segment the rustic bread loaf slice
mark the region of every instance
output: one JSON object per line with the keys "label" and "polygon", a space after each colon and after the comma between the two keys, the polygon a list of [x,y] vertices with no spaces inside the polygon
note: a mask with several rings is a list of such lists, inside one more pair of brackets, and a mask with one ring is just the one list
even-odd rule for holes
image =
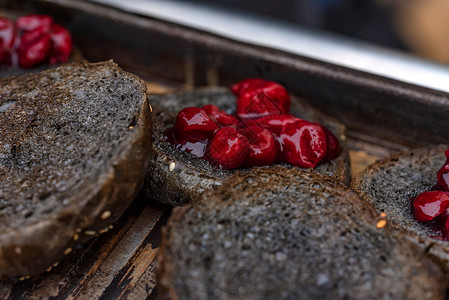
{"label": "rustic bread loaf slice", "polygon": [[[233,113],[235,106],[235,97],[227,88],[206,88],[193,91],[162,95],[153,95],[149,98],[154,110],[153,117],[154,128],[153,133],[153,158],[148,167],[144,190],[149,197],[170,205],[180,205],[191,202],[195,202],[205,190],[220,186],[223,180],[233,174],[236,170],[221,170],[211,165],[206,161],[191,154],[178,149],[165,140],[163,133],[166,129],[174,125],[176,114],[183,108],[193,106],[200,107],[207,104],[214,104],[229,113]],[[335,134],[342,144],[343,148],[341,155],[336,159],[328,163],[319,165],[315,170],[309,169],[309,172],[317,172],[328,175],[349,184],[351,176],[350,174],[348,153],[345,144],[344,126],[337,122],[324,116],[297,98],[292,98],[292,106],[291,111],[294,115],[313,122],[319,122],[327,127]],[[287,169],[295,167],[285,163],[281,165]]]}
{"label": "rustic bread loaf slice", "polygon": [[39,73],[0,79],[0,278],[38,274],[72,250],[76,239],[83,237],[85,230],[91,235],[106,227],[121,214],[134,198],[142,185],[151,149],[151,129],[150,112],[145,85],[139,78],[122,70],[114,63],[110,61],[95,64],[75,63]]}
{"label": "rustic bread loaf slice", "polygon": [[430,189],[437,183],[437,173],[445,161],[444,151],[449,148],[449,145],[439,145],[398,153],[386,159],[375,162],[354,178],[351,184],[352,189],[359,193],[363,199],[372,204],[379,213],[384,212],[393,226],[406,233],[407,237],[423,248],[428,256],[440,264],[449,279],[449,242],[435,239],[429,236],[435,236],[435,232],[415,219],[411,210],[410,199],[420,193]]}
{"label": "rustic bread loaf slice", "polygon": [[191,207],[175,208],[163,232],[161,248],[159,254],[159,282],[163,299],[442,299],[445,294],[445,282],[441,270],[414,245],[382,223],[381,219],[370,206],[342,184],[316,173],[301,172],[296,169],[284,170],[276,166],[259,168],[234,174],[218,189],[205,192],[200,200]]}

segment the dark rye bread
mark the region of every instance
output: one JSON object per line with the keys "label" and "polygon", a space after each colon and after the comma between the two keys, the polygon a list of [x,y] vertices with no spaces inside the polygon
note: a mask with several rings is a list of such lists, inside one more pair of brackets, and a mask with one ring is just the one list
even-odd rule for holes
{"label": "dark rye bread", "polygon": [[93,64],[81,63],[70,64],[37,74],[28,74],[0,80],[0,130],[2,137],[0,141],[0,278],[38,274],[70,252],[77,240],[106,228],[119,216],[132,201],[142,185],[151,148],[151,129],[150,112],[145,85],[139,78],[122,70],[112,61]]}
{"label": "dark rye bread", "polygon": [[410,199],[422,192],[428,190],[437,183],[437,173],[445,161],[444,151],[449,148],[449,145],[438,145],[395,154],[388,158],[375,162],[355,177],[351,184],[352,189],[359,193],[363,199],[372,204],[378,212],[385,212],[392,225],[405,233],[408,238],[421,247],[428,256],[441,265],[449,280],[449,242],[439,240],[429,237],[438,235],[428,227],[419,222],[413,217],[410,205]]}
{"label": "dark rye bread", "polygon": [[[183,108],[191,106],[201,107],[206,104],[214,104],[229,113],[233,113],[235,108],[235,97],[227,88],[206,88],[193,91],[162,95],[150,95],[150,102],[153,107],[153,121],[154,125],[153,136],[153,158],[149,165],[144,190],[149,197],[170,205],[182,205],[186,203],[195,202],[205,190],[220,186],[223,180],[233,174],[236,170],[221,170],[211,165],[206,161],[186,152],[177,149],[165,140],[163,133],[166,129],[174,125],[176,114]],[[350,173],[348,153],[345,146],[345,129],[343,125],[324,116],[298,99],[293,97],[291,110],[292,114],[307,120],[321,123],[330,129],[338,138],[342,144],[343,148],[342,154],[336,159],[331,162],[319,165],[315,170],[309,169],[309,173],[313,171],[331,176],[348,184],[351,177]],[[287,164],[282,164],[286,169],[297,168]]]}
{"label": "dark rye bread", "polygon": [[381,219],[370,206],[342,184],[320,174],[301,172],[295,169],[285,170],[278,167],[254,169],[248,172],[237,173],[230,178],[218,189],[205,192],[202,198],[191,207],[175,208],[163,232],[159,260],[158,279],[163,299],[443,299],[445,294],[445,282],[441,270],[423,255],[417,247],[386,226],[378,229],[377,224]]}

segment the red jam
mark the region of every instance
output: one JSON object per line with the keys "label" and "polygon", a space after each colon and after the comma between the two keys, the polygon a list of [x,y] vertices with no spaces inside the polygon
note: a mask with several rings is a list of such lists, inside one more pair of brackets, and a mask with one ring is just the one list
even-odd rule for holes
{"label": "red jam", "polygon": [[305,168],[312,168],[322,161],[327,151],[327,144],[326,135],[320,124],[312,123],[302,120],[293,123],[287,124],[280,133],[277,140],[278,140],[280,146],[280,150],[283,160],[293,165]]}
{"label": "red jam", "polygon": [[224,169],[269,165],[276,162],[286,162],[304,168],[315,168],[318,164],[332,160],[339,156],[341,149],[339,141],[328,129],[319,124],[306,121],[289,114],[290,108],[290,97],[284,87],[277,83],[262,79],[252,78],[241,81],[230,88],[236,96],[236,115],[231,115],[210,104],[201,108],[195,107],[185,108],[178,113],[174,126],[165,132],[168,141],[180,149],[207,160],[212,164]]}
{"label": "red jam", "polygon": [[18,18],[15,22],[5,17],[0,17],[0,64],[24,68],[32,68],[43,63],[57,64],[66,62],[69,58],[72,48],[72,38],[68,30],[61,26],[53,22],[53,18],[46,15],[26,15]]}
{"label": "red jam", "polygon": [[237,116],[242,119],[257,118],[272,115],[276,115],[287,114],[290,109],[290,98],[288,93],[282,85],[268,80],[251,78],[244,80],[232,86],[231,89],[237,97]]}
{"label": "red jam", "polygon": [[449,190],[448,186],[449,180],[449,149],[445,151],[446,161],[437,174],[438,184],[433,187],[431,191],[425,191],[412,199],[412,210],[415,218],[420,222],[427,224],[437,232],[441,232],[442,236],[437,238],[449,241]]}

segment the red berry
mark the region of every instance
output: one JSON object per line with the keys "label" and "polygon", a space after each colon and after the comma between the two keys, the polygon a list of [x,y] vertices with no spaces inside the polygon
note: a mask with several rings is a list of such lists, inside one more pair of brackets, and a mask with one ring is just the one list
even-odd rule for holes
{"label": "red berry", "polygon": [[204,105],[202,108],[207,114],[217,121],[218,124],[225,127],[229,126],[230,127],[237,127],[238,123],[238,121],[236,117],[232,115],[228,114],[224,111],[221,111],[218,107],[214,105],[208,104],[209,105]]}
{"label": "red berry", "polygon": [[238,96],[237,103],[237,115],[241,118],[257,118],[269,115],[276,115],[289,113],[290,107],[290,98],[284,87],[279,84],[270,81],[266,81],[262,84],[257,84],[257,85],[248,87],[245,91]]}
{"label": "red berry", "polygon": [[223,127],[216,132],[215,135],[211,141],[208,150],[208,155],[211,163],[220,165],[224,169],[240,168],[246,159],[250,151],[248,138],[238,133],[236,129],[231,127]]}
{"label": "red berry", "polygon": [[293,165],[305,168],[313,168],[317,166],[325,156],[327,147],[326,136],[320,124],[304,122],[294,122],[296,123],[287,124],[282,131],[278,138],[282,157],[286,161]]}
{"label": "red berry", "polygon": [[31,31],[35,30],[39,28],[43,28],[48,31],[50,28],[53,22],[53,18],[51,16],[45,15],[26,15],[28,16],[23,16],[18,18],[16,21],[17,28],[20,30],[27,31]]}
{"label": "red berry", "polygon": [[7,18],[0,18],[0,47],[6,51],[11,51],[14,45],[16,37],[15,27],[14,22]]}
{"label": "red berry", "polygon": [[31,31],[23,32],[20,38],[20,43],[19,47],[26,47],[31,44],[38,40],[44,36],[49,36],[48,30],[42,27]]}
{"label": "red berry", "polygon": [[340,155],[341,151],[341,146],[338,140],[332,132],[325,127],[325,126],[321,125],[323,130],[324,131],[326,135],[327,149],[326,154],[323,161],[330,161],[336,158]]}
{"label": "red berry", "polygon": [[281,115],[273,115],[267,116],[257,119],[255,119],[255,122],[261,126],[267,129],[271,132],[275,134],[279,135],[284,127],[288,124],[294,123],[300,121],[308,122],[289,114],[283,114]]}
{"label": "red berry", "polygon": [[63,27],[57,24],[54,24],[51,26],[50,37],[53,44],[53,47],[50,53],[49,60],[50,64],[55,64],[67,62],[70,56],[72,49],[72,39],[71,35],[69,31]]}
{"label": "red berry", "polygon": [[[43,34],[32,42],[26,43],[24,42],[20,44],[17,50],[18,60],[19,66],[22,68],[31,68],[38,64],[43,62],[47,57],[51,49],[51,43],[50,38],[48,34]],[[23,38],[28,33],[25,33],[22,38],[25,42],[29,38]],[[31,32],[29,33],[32,35],[35,33]]]}
{"label": "red berry", "polygon": [[445,190],[448,191],[449,189],[449,149],[445,151],[446,161],[442,167],[440,169],[437,174],[438,184],[440,186]]}
{"label": "red berry", "polygon": [[440,215],[446,211],[449,207],[449,192],[437,191],[427,191],[418,195],[412,202],[414,211],[414,215],[417,220],[421,222],[427,222],[432,220]]}
{"label": "red berry", "polygon": [[267,84],[268,81],[264,79],[258,78],[247,78],[231,86],[231,90],[235,96],[236,95],[238,97],[250,88],[262,87]]}
{"label": "red berry", "polygon": [[261,127],[250,127],[240,132],[249,139],[249,147],[250,149],[246,163],[247,166],[259,166],[270,165],[275,161],[277,153],[275,142],[275,140],[271,132]]}
{"label": "red berry", "polygon": [[211,134],[218,129],[218,126],[209,116],[203,109],[196,107],[188,107],[181,110],[178,114],[176,118],[175,125],[175,130],[178,135],[182,135],[189,131],[198,131]]}

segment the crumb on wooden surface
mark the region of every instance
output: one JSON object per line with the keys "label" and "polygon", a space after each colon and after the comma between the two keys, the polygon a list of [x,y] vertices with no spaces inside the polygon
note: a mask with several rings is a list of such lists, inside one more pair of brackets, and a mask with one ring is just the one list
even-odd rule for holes
{"label": "crumb on wooden surface", "polygon": [[171,87],[155,82],[153,82],[145,81],[147,89],[150,94],[163,94],[171,92],[175,90],[173,87]]}
{"label": "crumb on wooden surface", "polygon": [[369,154],[367,152],[358,150],[350,150],[349,152],[350,162],[351,172],[352,176],[356,175],[359,173],[369,165],[373,163],[377,160],[381,158],[381,157]]}

